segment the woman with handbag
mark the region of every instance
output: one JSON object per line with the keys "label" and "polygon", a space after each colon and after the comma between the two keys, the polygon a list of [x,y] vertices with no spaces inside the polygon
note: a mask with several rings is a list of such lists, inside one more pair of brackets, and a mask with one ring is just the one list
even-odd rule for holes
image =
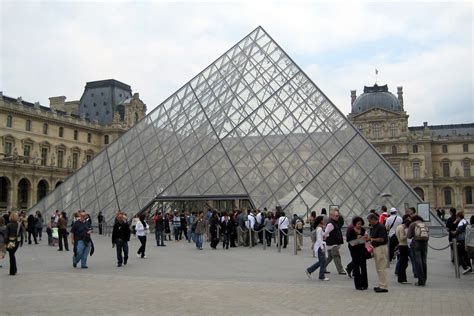
{"label": "woman with handbag", "polygon": [[366,260],[367,256],[367,251],[365,245],[366,240],[365,236],[364,221],[361,217],[357,216],[352,219],[353,230],[348,230],[346,238],[350,246],[350,252],[352,259],[353,269],[354,283],[356,290],[367,290],[368,287],[367,270]]}
{"label": "woman with handbag", "polygon": [[19,222],[19,218],[17,212],[12,212],[9,218],[10,222],[7,226],[6,231],[7,231],[6,238],[7,245],[6,247],[9,254],[10,264],[10,275],[14,275],[17,274],[17,268],[15,254],[19,246],[20,242],[23,243],[23,230],[22,226]]}

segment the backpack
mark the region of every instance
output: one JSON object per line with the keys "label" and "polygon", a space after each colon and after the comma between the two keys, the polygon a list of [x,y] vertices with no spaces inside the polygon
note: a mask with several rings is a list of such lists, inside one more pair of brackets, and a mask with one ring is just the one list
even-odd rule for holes
{"label": "backpack", "polygon": [[303,225],[303,221],[299,218],[296,220],[295,227],[298,231],[299,230],[303,229],[304,223]]}
{"label": "backpack", "polygon": [[429,230],[425,223],[423,222],[416,222],[414,232],[414,240],[419,241],[428,241],[429,239]]}

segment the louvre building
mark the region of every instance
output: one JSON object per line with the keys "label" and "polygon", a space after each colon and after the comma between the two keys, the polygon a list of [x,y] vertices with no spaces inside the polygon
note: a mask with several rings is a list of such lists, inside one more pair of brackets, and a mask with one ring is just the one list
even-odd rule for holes
{"label": "louvre building", "polygon": [[421,200],[387,162],[309,78],[262,28],[258,27],[162,103],[31,209],[49,212],[58,208],[70,214],[84,208],[94,217],[100,210],[111,220],[118,208],[132,214],[145,209],[156,201],[215,199],[234,199],[248,200],[251,207],[273,209],[279,204],[287,214],[296,213],[300,214],[337,204],[346,219],[358,214],[363,214],[382,203],[404,210],[408,206],[416,206]]}

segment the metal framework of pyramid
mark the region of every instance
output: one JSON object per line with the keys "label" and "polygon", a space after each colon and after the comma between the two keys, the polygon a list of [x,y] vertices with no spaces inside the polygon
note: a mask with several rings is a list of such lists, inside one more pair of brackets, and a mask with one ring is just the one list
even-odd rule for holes
{"label": "metal framework of pyramid", "polygon": [[280,204],[286,212],[300,214],[337,204],[346,217],[363,214],[380,203],[381,192],[387,192],[391,194],[384,202],[401,210],[407,205],[414,206],[421,201],[417,195],[337,108],[262,28],[258,27],[156,108],[132,128],[105,149],[31,209],[46,211],[58,209],[71,213],[83,208],[95,216],[100,209],[109,220],[119,208],[131,214],[144,209],[156,198],[180,198],[247,197],[255,207],[273,208]]}

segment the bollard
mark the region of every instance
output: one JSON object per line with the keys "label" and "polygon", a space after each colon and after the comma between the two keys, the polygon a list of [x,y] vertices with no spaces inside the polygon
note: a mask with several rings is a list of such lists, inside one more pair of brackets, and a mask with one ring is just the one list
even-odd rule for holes
{"label": "bollard", "polygon": [[249,227],[248,231],[249,235],[249,248],[252,248],[253,246],[252,233],[252,229]]}
{"label": "bollard", "polygon": [[295,233],[293,234],[294,240],[294,255],[297,255],[297,243],[298,245],[297,236],[298,232],[295,228],[293,231]]}
{"label": "bollard", "polygon": [[266,242],[267,244],[266,239],[266,228],[262,228],[263,230],[262,237],[263,235],[262,239],[263,237],[263,250],[266,250]]}
{"label": "bollard", "polygon": [[280,227],[278,227],[277,235],[278,251],[280,254],[281,250],[281,234]]}
{"label": "bollard", "polygon": [[457,237],[455,237],[452,239],[453,245],[453,252],[455,271],[455,276],[457,279],[461,279],[460,278],[459,261],[457,245]]}
{"label": "bollard", "polygon": [[241,245],[241,236],[242,230],[240,226],[237,229],[237,242],[238,240],[237,246],[240,247]]}

